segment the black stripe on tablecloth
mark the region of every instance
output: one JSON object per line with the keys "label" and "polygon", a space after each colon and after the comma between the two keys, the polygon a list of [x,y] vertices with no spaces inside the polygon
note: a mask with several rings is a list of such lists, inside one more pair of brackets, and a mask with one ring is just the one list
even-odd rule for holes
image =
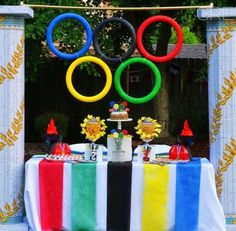
{"label": "black stripe on tablecloth", "polygon": [[130,227],[130,218],[131,196],[131,190],[132,168],[132,162],[108,162],[107,191],[107,230],[112,231],[128,231]]}

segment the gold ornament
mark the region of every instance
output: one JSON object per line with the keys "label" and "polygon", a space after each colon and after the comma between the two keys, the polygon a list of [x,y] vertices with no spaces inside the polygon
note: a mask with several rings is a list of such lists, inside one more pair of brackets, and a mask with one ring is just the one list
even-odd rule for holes
{"label": "gold ornament", "polygon": [[135,132],[140,135],[140,138],[146,142],[147,142],[151,141],[154,137],[158,137],[161,131],[161,125],[155,120],[150,117],[141,117],[138,121],[138,123],[136,127],[134,128],[138,131]]}
{"label": "gold ornament", "polygon": [[82,124],[81,123],[82,131],[81,133],[86,135],[86,139],[88,139],[94,142],[101,137],[105,135],[105,130],[107,126],[105,124],[105,120],[101,120],[100,117],[95,117],[91,115],[88,115],[84,120]]}

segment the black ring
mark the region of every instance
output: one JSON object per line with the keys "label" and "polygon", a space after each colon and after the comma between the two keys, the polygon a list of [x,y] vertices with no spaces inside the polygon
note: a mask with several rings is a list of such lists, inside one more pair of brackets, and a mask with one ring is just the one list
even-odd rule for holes
{"label": "black ring", "polygon": [[[100,56],[100,58],[108,62],[121,62],[129,58],[133,53],[136,47],[136,34],[135,30],[131,24],[126,20],[121,18],[115,17],[110,18],[106,19],[99,24],[97,26],[94,31],[93,36],[93,44],[95,52]],[[127,27],[130,33],[131,37],[131,44],[129,48],[125,54],[123,56],[114,58],[106,56],[101,50],[99,47],[98,41],[99,33],[102,29],[103,27],[112,22],[118,22],[122,24]]]}

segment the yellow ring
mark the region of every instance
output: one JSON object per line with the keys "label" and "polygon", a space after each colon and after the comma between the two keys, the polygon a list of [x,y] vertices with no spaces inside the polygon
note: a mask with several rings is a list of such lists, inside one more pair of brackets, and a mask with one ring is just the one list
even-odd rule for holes
{"label": "yellow ring", "polygon": [[[107,64],[100,59],[92,56],[86,56],[79,58],[72,62],[72,63],[69,67],[66,74],[66,84],[69,91],[77,100],[85,102],[94,102],[99,100],[103,98],[109,91],[111,87],[112,83],[112,74]],[[85,62],[92,62],[97,64],[101,66],[105,73],[106,79],[106,83],[103,89],[99,94],[92,96],[85,96],[78,93],[73,86],[72,82],[72,78],[73,72],[78,65]]]}

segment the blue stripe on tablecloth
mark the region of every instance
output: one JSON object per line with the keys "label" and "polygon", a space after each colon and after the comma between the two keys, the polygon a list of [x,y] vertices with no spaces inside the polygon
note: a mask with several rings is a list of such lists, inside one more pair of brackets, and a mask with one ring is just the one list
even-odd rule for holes
{"label": "blue stripe on tablecloth", "polygon": [[181,163],[177,164],[176,171],[176,197],[175,220],[175,231],[198,231],[198,224],[199,202],[200,183],[201,169],[201,163],[200,158],[194,158],[192,162],[186,163]]}
{"label": "blue stripe on tablecloth", "polygon": [[84,152],[77,151],[71,150],[71,153],[74,154],[84,154]]}

